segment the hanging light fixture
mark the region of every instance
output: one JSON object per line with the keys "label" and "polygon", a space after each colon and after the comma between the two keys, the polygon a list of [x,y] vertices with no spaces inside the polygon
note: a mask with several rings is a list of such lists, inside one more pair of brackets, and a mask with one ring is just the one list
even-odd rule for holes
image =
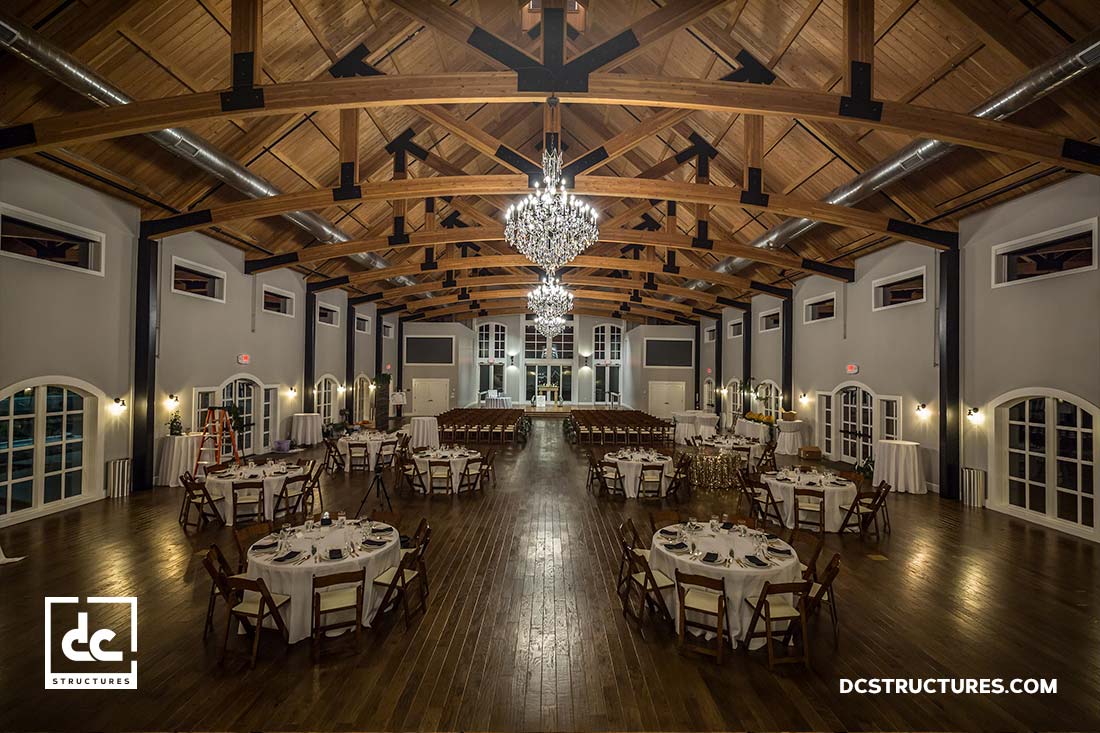
{"label": "hanging light fixture", "polygon": [[554,338],[563,333],[567,322],[563,316],[554,316],[536,315],[534,321],[535,329],[549,340]]}
{"label": "hanging light fixture", "polygon": [[528,309],[537,316],[544,316],[549,317],[564,316],[573,306],[574,295],[553,277],[547,277],[534,289],[528,293],[527,299]]}
{"label": "hanging light fixture", "polygon": [[509,244],[551,275],[597,241],[599,232],[596,224],[597,214],[592,207],[568,192],[561,175],[562,161],[560,150],[555,146],[546,145],[542,157],[544,179],[541,186],[536,182],[535,190],[517,205],[510,206],[506,214],[505,238]]}

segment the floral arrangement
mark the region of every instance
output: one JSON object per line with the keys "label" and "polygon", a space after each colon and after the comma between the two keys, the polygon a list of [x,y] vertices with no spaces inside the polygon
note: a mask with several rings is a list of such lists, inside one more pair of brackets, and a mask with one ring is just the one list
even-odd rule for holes
{"label": "floral arrangement", "polygon": [[775,425],[775,420],[774,416],[769,416],[761,413],[747,412],[744,416],[747,420],[767,425]]}
{"label": "floral arrangement", "polygon": [[184,432],[180,410],[177,409],[171,416],[169,421],[166,424],[169,429],[169,434],[173,436],[180,436],[184,434]]}

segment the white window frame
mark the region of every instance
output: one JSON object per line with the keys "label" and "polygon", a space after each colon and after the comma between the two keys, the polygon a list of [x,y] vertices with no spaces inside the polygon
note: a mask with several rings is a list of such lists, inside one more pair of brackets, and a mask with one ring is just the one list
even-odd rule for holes
{"label": "white window frame", "polygon": [[[323,325],[331,327],[339,328],[342,320],[341,307],[328,303],[318,302],[316,308],[315,317],[316,321],[319,325]],[[321,320],[320,316],[322,308],[328,309],[334,311],[336,315],[335,323],[327,323]]]}
{"label": "white window frame", "polygon": [[[621,365],[624,339],[624,331],[622,327],[614,323],[599,323],[592,328],[592,348],[591,361],[607,365]],[[602,358],[596,350],[597,335],[601,329],[605,329],[604,348]],[[619,349],[619,356],[613,358],[612,337],[614,333],[618,333]]]}
{"label": "white window frame", "polygon": [[[875,414],[876,425],[878,434],[878,439],[903,440],[904,428],[904,401],[901,396],[895,395],[876,395]],[[886,416],[884,403],[891,402],[896,403],[897,409],[896,418],[897,426],[896,435],[888,438],[885,433]]]}
{"label": "white window frame", "polygon": [[[173,255],[171,263],[171,270],[169,274],[172,281],[171,292],[193,298],[206,302],[216,302],[224,304],[227,300],[228,281],[226,272],[200,263]],[[175,284],[175,270],[177,265],[216,277],[222,281],[219,296],[213,297],[199,295],[176,289]]]}
{"label": "white window frame", "polygon": [[[991,288],[998,288],[1035,282],[1096,270],[1098,266],[1098,217],[1083,220],[997,245],[991,248]],[[1024,249],[1051,239],[1090,231],[1092,235],[1092,262],[1090,266],[1014,280],[1005,280],[1003,269],[1000,262],[1000,256],[1017,250]]]}
{"label": "white window frame", "polygon": [[[733,339],[742,338],[744,334],[744,323],[742,319],[731,320],[727,325],[727,339]],[[734,325],[741,329],[736,333],[733,332]]]}
{"label": "white window frame", "polygon": [[97,264],[96,268],[82,268],[23,255],[0,249],[0,255],[23,261],[32,262],[57,268],[70,272],[76,272],[105,277],[106,245],[106,235],[100,232],[6,203],[0,201],[0,220],[5,215],[39,224],[46,227],[64,230],[97,242],[93,258]]}
{"label": "white window frame", "polygon": [[[404,366],[441,367],[454,366],[456,362],[455,339],[454,335],[424,334],[404,334],[403,355],[405,357]],[[408,342],[410,338],[419,338],[448,339],[451,343],[451,361],[446,363],[442,362],[429,362],[425,363],[408,361]]]}
{"label": "white window frame", "polygon": [[[371,316],[365,315],[355,314],[355,329],[356,333],[360,333],[366,335],[371,335]],[[360,329],[359,325],[361,322],[366,324],[366,329]]]}
{"label": "white window frame", "polygon": [[[782,327],[782,321],[781,308],[775,308],[760,313],[758,317],[758,333],[772,333],[781,331]],[[764,328],[764,322],[765,318],[772,315],[780,315],[779,324],[774,328]]]}
{"label": "white window frame", "polygon": [[[828,293],[808,298],[802,302],[803,321],[803,325],[812,325],[836,320],[837,306],[837,299],[836,290]],[[809,319],[809,312],[810,306],[827,301],[832,300],[834,304],[834,311],[833,315],[825,318],[813,319]]]}
{"label": "white window frame", "polygon": [[716,337],[717,329],[716,325],[703,329],[703,343],[712,343],[716,342],[717,336]]}
{"label": "white window frame", "polygon": [[[264,313],[290,318],[294,318],[296,314],[296,299],[294,293],[271,285],[264,284],[262,287],[260,309]],[[276,311],[267,310],[264,306],[264,296],[267,292],[285,297],[289,299],[290,309],[288,313],[283,313]]]}
{"label": "white window frame", "polygon": [[382,330],[382,335],[384,339],[389,339],[391,340],[395,338],[394,333],[394,327],[392,323],[387,323],[383,321],[381,326]]}
{"label": "white window frame", "polygon": [[[478,322],[475,332],[475,350],[478,364],[501,363],[507,359],[507,346],[508,330],[506,324],[496,321]],[[481,328],[486,328],[488,333],[487,346],[488,356],[481,356]],[[503,329],[503,335],[500,342],[502,354],[497,356],[496,326]]]}
{"label": "white window frame", "polygon": [[643,357],[642,364],[643,368],[664,369],[695,369],[695,348],[691,349],[692,359],[692,363],[687,366],[669,366],[663,365],[651,366],[647,364],[648,360],[648,343],[651,341],[678,341],[692,343],[692,338],[675,338],[645,337],[643,347]]}
{"label": "white window frame", "polygon": [[[912,269],[873,280],[871,289],[872,307],[872,312],[875,312],[916,305],[927,302],[929,287],[927,275],[927,267],[923,265]],[[918,300],[890,305],[879,306],[877,296],[878,291],[880,287],[911,278],[917,275],[921,275],[924,285],[923,296]]]}

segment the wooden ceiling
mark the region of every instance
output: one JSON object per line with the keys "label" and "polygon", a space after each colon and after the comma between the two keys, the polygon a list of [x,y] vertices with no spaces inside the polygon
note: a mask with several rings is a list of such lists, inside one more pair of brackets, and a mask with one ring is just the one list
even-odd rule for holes
{"label": "wooden ceiling", "polygon": [[[846,55],[857,58],[859,33],[845,30],[844,0],[712,0],[698,3],[631,0],[591,0],[565,42],[566,62],[631,28],[641,46],[594,77],[590,97],[615,86],[607,101],[564,99],[558,109],[566,162],[602,145],[609,156],[576,183],[602,211],[601,240],[565,278],[583,291],[585,312],[616,313],[610,294],[653,282],[627,317],[687,318],[753,292],[769,292],[827,263],[841,276],[854,259],[898,240],[887,225],[891,220],[928,225],[932,232],[957,230],[958,218],[1072,175],[1057,157],[1032,155],[1002,128],[880,192],[847,213],[816,204],[826,193],[912,141],[931,121],[911,123],[916,106],[962,115],[1071,43],[1100,29],[1100,4],[1090,0],[883,0],[873,2],[874,26],[861,37],[873,50],[874,94],[903,125],[859,124],[814,113],[813,101],[847,93]],[[250,259],[305,249],[296,265],[315,283],[348,274],[351,294],[376,298],[382,308],[403,305],[422,316],[463,317],[458,286],[486,293],[484,308],[493,313],[522,311],[522,301],[506,300],[534,276],[498,237],[503,211],[524,186],[514,172],[539,158],[547,118],[544,94],[505,94],[516,101],[475,102],[460,80],[443,78],[455,103],[318,104],[315,110],[188,118],[186,126],[299,201],[340,184],[340,164],[354,138],[363,190],[381,192],[337,203],[322,197],[313,209],[346,232],[356,244],[327,249],[282,217],[245,215],[261,205],[238,206],[246,197],[138,135],[64,143],[22,156],[32,163],[138,203],[149,220],[189,211],[237,212],[206,231],[246,250]],[[449,7],[433,0],[263,0],[261,65],[256,78],[272,98],[293,82],[330,79],[329,69],[362,43],[369,51],[364,60],[387,76],[408,76],[404,94],[426,75],[481,72],[468,83],[503,77],[514,91],[516,75],[490,56],[464,41],[475,26],[535,58],[542,58],[542,38],[524,32],[539,20],[516,0],[459,0]],[[223,91],[230,87],[232,0],[9,0],[5,9],[139,101]],[[93,104],[9,55],[0,56],[0,125],[11,126],[91,110]],[[1011,123],[1062,137],[1095,142],[1100,118],[1100,76],[1093,73],[1012,117]],[[685,304],[662,303],[662,296],[684,297],[682,286],[783,220],[810,211],[825,225],[731,277],[708,276],[712,292],[695,294]],[[749,115],[719,99],[719,80],[742,67],[745,51],[776,76]],[[425,213],[423,193],[392,201],[393,157],[385,148],[409,129],[427,158],[409,154],[406,190],[436,194],[434,215]],[[617,93],[638,78],[699,80],[706,104],[683,103],[669,84],[656,101]],[[456,280],[444,287],[447,263],[461,258],[461,243],[439,229],[439,222],[456,216],[478,232],[478,253],[491,267],[455,262]],[[340,254],[371,250],[419,285],[399,288]],[[749,167],[760,167],[771,206],[738,205]],[[672,158],[701,139],[714,148],[707,172],[696,170],[697,157]],[[410,243],[388,247],[394,216],[404,210]],[[708,219],[712,250],[692,248],[697,216]],[[648,199],[667,197],[682,202],[674,219]],[[359,127],[341,154],[341,120]],[[346,83],[366,90],[391,81],[374,78]],[[797,114],[779,112],[781,96],[799,103]],[[493,154],[501,144],[519,154],[512,163]],[[440,268],[421,272],[427,245]]]}

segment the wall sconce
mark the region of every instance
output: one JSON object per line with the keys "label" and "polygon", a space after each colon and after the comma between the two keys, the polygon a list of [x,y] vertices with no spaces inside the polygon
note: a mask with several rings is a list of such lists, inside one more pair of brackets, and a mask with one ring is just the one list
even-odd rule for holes
{"label": "wall sconce", "polygon": [[373,382],[371,382],[369,386],[369,390],[372,392],[376,390],[377,384]]}
{"label": "wall sconce", "polygon": [[515,367],[515,362],[516,354],[510,354],[508,355],[509,359],[509,367]]}
{"label": "wall sconce", "polygon": [[968,420],[971,424],[978,425],[982,424],[984,421],[984,416],[977,407],[968,408],[966,415]]}
{"label": "wall sconce", "polygon": [[926,403],[921,403],[917,405],[916,410],[917,416],[922,419],[926,419],[928,417],[929,413]]}
{"label": "wall sconce", "polygon": [[582,364],[582,368],[586,368],[590,367],[590,363],[591,357],[590,355],[583,355],[582,358],[583,359]]}
{"label": "wall sconce", "polygon": [[807,393],[803,392],[799,395],[799,402],[804,405],[809,403],[810,399]]}
{"label": "wall sconce", "polygon": [[341,384],[337,386],[337,392],[340,394],[344,394],[346,391],[346,386]]}
{"label": "wall sconce", "polygon": [[113,415],[120,415],[126,410],[126,403],[124,399],[120,398],[115,398],[113,403],[109,404],[108,408]]}
{"label": "wall sconce", "polygon": [[295,386],[290,386],[285,393],[285,397],[292,398],[297,396],[297,390]]}
{"label": "wall sconce", "polygon": [[727,387],[722,387],[718,389],[718,394],[723,398],[727,397],[729,391]]}
{"label": "wall sconce", "polygon": [[179,407],[180,402],[178,396],[171,393],[164,402],[165,406],[168,410],[174,410]]}

